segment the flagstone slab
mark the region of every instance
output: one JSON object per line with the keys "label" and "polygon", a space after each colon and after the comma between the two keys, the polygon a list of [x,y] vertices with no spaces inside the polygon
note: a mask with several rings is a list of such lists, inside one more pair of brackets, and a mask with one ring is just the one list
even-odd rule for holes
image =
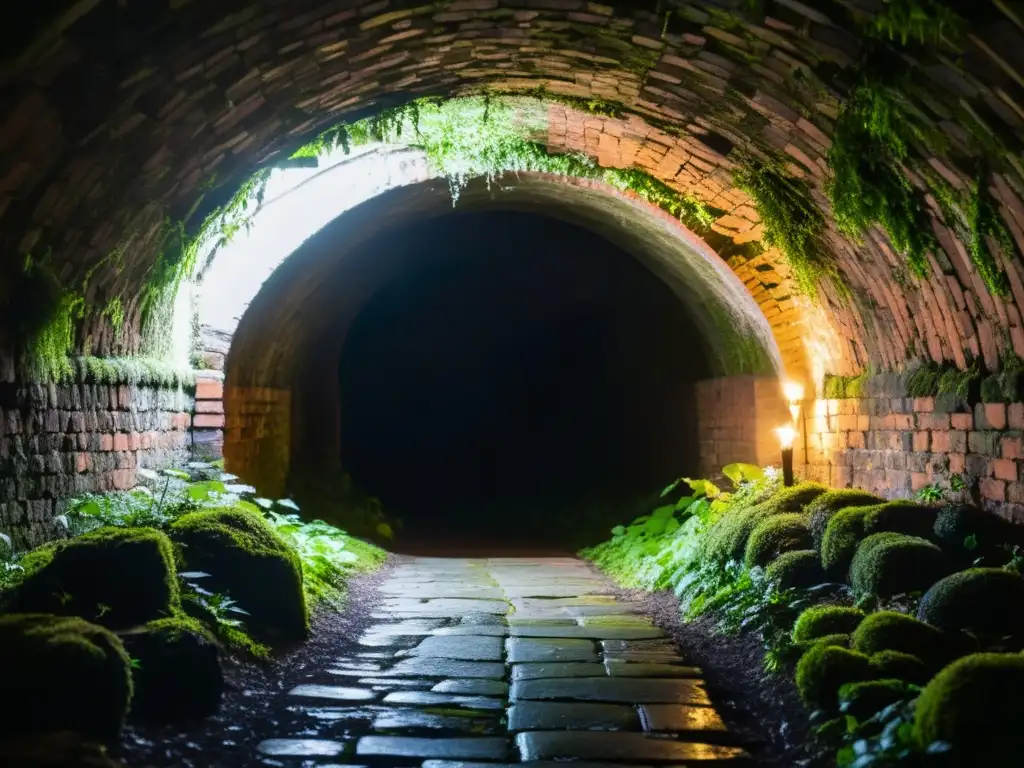
{"label": "flagstone slab", "polygon": [[362,756],[379,756],[429,758],[462,758],[500,760],[505,759],[510,751],[507,739],[494,737],[470,738],[427,738],[396,736],[366,736],[357,741],[356,754]]}
{"label": "flagstone slab", "polygon": [[513,682],[510,694],[512,701],[521,699],[544,700],[588,700],[638,704],[645,703],[665,703],[711,705],[704,685],[700,681],[689,679],[674,679],[670,680],[634,678],[590,677],[586,678],[521,680]]}
{"label": "flagstone slab", "polygon": [[685,732],[689,734],[703,733],[726,734],[728,729],[716,710],[712,707],[668,704],[644,704],[639,707],[639,713],[645,731],[656,731]]}
{"label": "flagstone slab", "polygon": [[374,675],[379,677],[402,676],[448,678],[485,678],[502,679],[505,674],[505,664],[498,662],[465,661],[420,657],[401,659],[390,669],[379,675]]}
{"label": "flagstone slab", "polygon": [[614,677],[680,678],[702,678],[702,672],[699,668],[685,665],[661,662],[630,662],[613,659],[606,659],[604,666],[609,676]]}
{"label": "flagstone slab", "polygon": [[507,612],[509,608],[508,602],[501,600],[496,600],[453,598],[440,598],[423,600],[411,599],[388,600],[378,607],[377,612],[391,612],[411,614],[422,614],[424,618],[446,616],[460,617],[468,613],[482,613],[503,614]]}
{"label": "flagstone slab", "polygon": [[603,652],[606,660],[610,659],[620,661],[646,663],[668,663],[684,661],[677,646],[670,640],[666,639],[647,641],[635,639],[619,638],[608,638],[602,641]]}
{"label": "flagstone slab", "polygon": [[390,693],[382,700],[386,704],[398,704],[412,706],[426,706],[457,707],[480,710],[499,709],[504,708],[504,700],[481,696],[465,696],[432,692],[433,691],[402,691]]}
{"label": "flagstone slab", "polygon": [[629,705],[577,702],[556,702],[520,701],[508,709],[508,729],[512,731],[539,730],[640,730],[640,719],[635,708]]}
{"label": "flagstone slab", "polygon": [[599,663],[573,662],[549,662],[545,663],[518,663],[513,665],[511,678],[513,681],[552,678],[603,677],[607,675],[607,671],[604,665]]}
{"label": "flagstone slab", "polygon": [[309,738],[301,738],[291,739],[283,738],[281,739],[269,739],[262,742],[257,746],[257,751],[265,755],[288,757],[336,757],[345,753],[347,747],[344,743],[332,740]]}
{"label": "flagstone slab", "polygon": [[[373,720],[372,728],[376,730],[395,730],[430,729],[456,731],[476,731],[480,729],[483,718],[439,714],[418,709],[409,709],[395,708],[378,716]],[[494,731],[505,729],[495,722],[492,727]]]}
{"label": "flagstone slab", "polygon": [[510,626],[510,635],[522,637],[538,637],[579,638],[599,640],[635,640],[661,638],[666,636],[665,631],[657,627],[618,627],[544,626],[523,625],[525,626]]}
{"label": "flagstone slab", "polygon": [[305,684],[294,687],[288,695],[299,697],[325,699],[341,701],[368,701],[376,698],[376,694],[364,688],[360,688],[315,684]]}
{"label": "flagstone slab", "polygon": [[748,756],[741,748],[662,738],[640,733],[585,731],[549,732],[535,731],[518,733],[517,741],[523,760],[594,759],[684,764],[688,767],[696,764],[722,766],[747,764]]}
{"label": "flagstone slab", "polygon": [[439,683],[430,689],[434,692],[441,693],[467,695],[498,696],[507,697],[509,690],[509,684],[503,681],[477,678],[461,678],[463,679],[447,680]]}
{"label": "flagstone slab", "polygon": [[585,639],[562,639],[513,637],[506,641],[507,658],[509,662],[596,662],[598,658],[595,643]]}
{"label": "flagstone slab", "polygon": [[481,636],[504,637],[508,636],[509,632],[509,628],[503,624],[460,624],[455,626],[451,626],[441,627],[432,631],[432,635],[445,636],[476,635]]}
{"label": "flagstone slab", "polygon": [[421,641],[418,645],[406,653],[410,656],[476,661],[501,661],[503,657],[503,640],[499,637],[472,635],[466,636],[430,636]]}

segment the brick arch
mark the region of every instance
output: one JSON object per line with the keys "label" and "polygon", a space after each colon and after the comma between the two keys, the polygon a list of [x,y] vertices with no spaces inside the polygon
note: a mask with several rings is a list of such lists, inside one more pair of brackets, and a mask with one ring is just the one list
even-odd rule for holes
{"label": "brick arch", "polygon": [[[225,401],[227,416],[225,455],[228,469],[271,493],[285,490],[290,466],[331,465],[339,459],[340,429],[337,364],[350,327],[373,294],[412,266],[411,256],[374,248],[375,239],[386,230],[452,213],[448,182],[443,179],[428,179],[389,190],[342,214],[288,257],[264,284],[243,315],[232,340],[226,366]],[[707,245],[654,205],[598,182],[540,174],[523,174],[494,187],[481,178],[473,181],[460,193],[458,211],[515,210],[534,212],[573,223],[597,233],[636,257],[674,291],[701,332],[700,344],[715,378],[762,378],[775,383],[785,365],[773,328],[748,290]]]}
{"label": "brick arch", "polygon": [[[0,128],[0,241],[7,252],[50,253],[54,270],[69,286],[87,285],[86,297],[94,307],[115,296],[124,296],[129,323],[123,332],[89,326],[80,330],[79,343],[102,355],[137,349],[138,294],[167,237],[165,222],[198,216],[228,195],[256,168],[284,159],[293,148],[326,126],[422,95],[457,95],[489,89],[519,91],[542,86],[553,94],[616,102],[635,116],[603,122],[553,107],[549,145],[580,149],[619,163],[631,159],[678,187],[734,203],[735,221],[719,222],[733,244],[760,237],[755,221],[738,212],[748,205],[729,185],[730,148],[779,152],[790,160],[790,171],[821,185],[832,124],[846,88],[833,72],[855,62],[861,47],[858,23],[835,3],[768,2],[763,15],[746,14],[738,2],[596,3],[579,0],[445,0],[431,4],[392,0],[356,0],[272,2],[174,0],[166,5],[79,0],[56,19],[40,20],[34,40],[0,69],[0,89],[7,107]],[[854,298],[850,302],[825,291],[820,309],[793,315],[786,344],[803,351],[811,371],[853,372],[869,364],[891,369],[914,359],[949,361],[963,368],[975,357],[994,369],[1009,350],[1024,356],[1024,272],[1018,259],[1003,256],[1012,291],[1004,298],[990,296],[966,253],[932,200],[933,225],[943,248],[928,280],[899,282],[892,277],[901,260],[876,231],[854,244],[831,232],[829,242]],[[908,62],[922,86],[921,107],[954,139],[963,136],[963,107],[1018,148],[1024,128],[1021,18],[1010,4],[1000,4],[969,31],[962,68],[952,67],[939,50]],[[791,294],[782,262],[770,252],[749,260],[738,254],[729,260],[757,296],[767,292],[787,314]],[[1013,163],[988,178],[991,194],[1019,246],[1024,240],[1021,168]],[[957,188],[970,182],[970,157],[929,158],[933,168]],[[868,21],[878,4],[851,2]],[[819,320],[836,329],[830,339],[818,340]]]}

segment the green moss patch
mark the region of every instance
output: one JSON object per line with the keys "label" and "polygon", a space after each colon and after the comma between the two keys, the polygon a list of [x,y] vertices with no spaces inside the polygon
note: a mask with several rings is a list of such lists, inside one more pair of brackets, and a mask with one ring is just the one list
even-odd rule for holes
{"label": "green moss patch", "polygon": [[885,503],[883,499],[871,493],[857,489],[834,489],[823,493],[807,505],[805,511],[810,517],[810,526],[815,549],[820,550],[828,523],[840,510],[851,507],[874,506]]}
{"label": "green moss patch", "polygon": [[185,617],[177,617],[150,622],[143,627],[122,635],[122,640],[127,651],[135,661],[132,673],[135,693],[131,708],[131,718],[147,722],[168,723],[201,718],[214,714],[218,710],[224,686],[217,647],[212,636],[197,620]]}
{"label": "green moss patch", "polygon": [[804,654],[797,666],[796,673],[796,685],[801,698],[809,708],[836,711],[839,705],[838,696],[839,689],[844,685],[872,679],[873,675],[868,656],[857,652],[834,646],[817,645]]}
{"label": "green moss patch", "polygon": [[825,582],[826,577],[818,556],[817,552],[811,549],[784,552],[765,569],[765,577],[775,584],[778,589],[783,590],[812,587]]}
{"label": "green moss patch", "polygon": [[821,558],[823,567],[829,576],[837,580],[845,580],[852,560],[860,542],[865,536],[864,523],[867,516],[876,507],[851,507],[838,511],[827,524],[821,547]]}
{"label": "green moss patch", "polygon": [[914,697],[906,682],[899,679],[881,679],[852,683],[842,686],[839,692],[840,708],[843,713],[851,715],[861,721],[866,720],[892,704]]}
{"label": "green moss patch", "polygon": [[945,648],[948,644],[941,631],[908,615],[893,611],[881,611],[869,615],[857,628],[853,634],[853,649],[871,655],[886,651],[896,651],[922,658],[932,658],[939,649]]}
{"label": "green moss patch", "polygon": [[765,566],[777,559],[783,553],[798,550],[806,550],[812,545],[811,534],[806,515],[799,513],[787,513],[773,516],[759,523],[751,533],[746,546],[744,560],[747,567]]}
{"label": "green moss patch", "polygon": [[864,523],[865,533],[872,534],[883,532],[896,532],[927,539],[932,536],[937,514],[937,509],[908,502],[894,501],[875,507],[866,517]]}
{"label": "green moss patch", "polygon": [[851,584],[856,594],[888,597],[904,593],[923,592],[949,571],[948,560],[940,548],[921,538],[894,533],[881,533],[867,537],[859,546],[851,564],[850,573]]}
{"label": "green moss patch", "polygon": [[931,676],[928,667],[923,660],[913,654],[892,650],[884,650],[871,655],[870,662],[872,668],[879,679],[898,679],[917,685],[924,685]]}
{"label": "green moss patch", "polygon": [[1024,578],[1014,572],[991,568],[975,568],[953,574],[935,583],[922,598],[918,613],[920,619],[947,631],[967,630],[976,634],[996,636],[1024,636]]}
{"label": "green moss patch", "polygon": [[1021,735],[1024,731],[1024,707],[1019,706],[1019,694],[1024,688],[1024,656],[1013,654],[975,654],[956,661],[940,672],[925,688],[918,701],[914,725],[918,742],[924,749],[936,742],[945,742],[952,746],[951,760],[945,764],[959,766],[984,766],[988,768],[1015,768],[1021,765]]}
{"label": "green moss patch", "polygon": [[132,694],[129,660],[120,641],[109,631],[79,618],[41,614],[11,614],[0,617],[0,656],[7,661],[0,679],[0,696],[8,704],[0,721],[0,738],[56,731],[75,731],[91,739],[107,742],[115,741],[121,728]]}
{"label": "green moss patch", "polygon": [[224,508],[187,514],[177,520],[170,528],[172,538],[181,545],[188,568],[211,574],[204,586],[215,592],[227,594],[249,613],[245,626],[256,636],[275,642],[288,642],[304,639],[308,633],[308,616],[303,589],[302,569],[297,555],[258,514],[239,508]]}
{"label": "green moss patch", "polygon": [[148,621],[172,616],[180,611],[180,595],[175,571],[174,548],[167,536],[154,528],[119,528],[109,527],[96,530],[69,541],[48,547],[25,558],[29,573],[12,595],[14,609],[21,612],[45,613],[78,616],[114,629],[134,626]]}
{"label": "green moss patch", "polygon": [[795,622],[792,634],[794,641],[801,642],[813,640],[833,634],[848,634],[853,632],[864,619],[866,614],[858,608],[843,606],[828,605],[811,607],[802,612]]}

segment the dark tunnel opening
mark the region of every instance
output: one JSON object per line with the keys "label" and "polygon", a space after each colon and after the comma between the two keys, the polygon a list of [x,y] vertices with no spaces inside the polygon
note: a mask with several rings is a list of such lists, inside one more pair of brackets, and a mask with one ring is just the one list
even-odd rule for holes
{"label": "dark tunnel opening", "polygon": [[412,266],[374,295],[357,317],[345,341],[340,361],[341,461],[356,483],[382,500],[388,510],[403,521],[402,541],[495,541],[576,546],[599,537],[622,516],[623,506],[648,497],[667,480],[696,470],[697,444],[692,382],[710,375],[700,336],[678,296],[631,255],[602,237],[571,224],[532,213],[493,211],[449,215],[398,229],[364,246],[379,253],[400,250]]}

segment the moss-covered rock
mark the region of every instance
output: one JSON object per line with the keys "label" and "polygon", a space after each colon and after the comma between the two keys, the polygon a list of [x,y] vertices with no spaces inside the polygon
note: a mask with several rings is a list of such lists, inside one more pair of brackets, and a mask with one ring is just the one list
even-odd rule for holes
{"label": "moss-covered rock", "polygon": [[826,492],[817,497],[805,507],[805,513],[809,515],[814,548],[820,550],[827,526],[830,521],[840,510],[852,507],[874,506],[886,503],[884,499],[872,493],[858,489],[834,489]]}
{"label": "moss-covered rock", "polygon": [[965,630],[978,634],[998,636],[1024,636],[1024,577],[1006,570],[990,568],[976,568],[955,573],[936,582],[923,597],[919,606],[918,618],[949,632]]}
{"label": "moss-covered rock", "polygon": [[759,523],[750,534],[745,551],[744,562],[748,568],[759,566],[764,567],[776,560],[781,554],[797,550],[807,550],[811,545],[812,541],[807,517],[800,513],[786,513],[773,516]]}
{"label": "moss-covered rock", "polygon": [[183,555],[189,569],[202,571],[211,575],[203,585],[215,592],[228,594],[247,613],[246,626],[257,637],[273,642],[288,642],[304,639],[308,633],[308,616],[304,597],[301,564],[296,554],[259,515],[241,508],[224,508],[186,514],[171,526],[171,537],[183,547]]}
{"label": "moss-covered rock", "polygon": [[810,641],[830,635],[853,633],[864,619],[866,614],[858,608],[843,606],[828,605],[826,606],[814,606],[803,611],[795,622],[792,633],[793,641],[802,642]]}
{"label": "moss-covered rock", "polygon": [[703,557],[719,562],[726,562],[732,560],[743,561],[749,537],[758,525],[769,518],[782,514],[802,511],[803,507],[826,490],[821,484],[807,482],[781,489],[759,504],[748,507],[738,507],[728,510],[709,530],[703,550]]}
{"label": "moss-covered rock", "polygon": [[870,656],[871,667],[879,679],[899,679],[915,685],[923,685],[930,679],[931,675],[928,667],[923,660],[916,656],[911,654],[893,650],[886,650],[875,653]]}
{"label": "moss-covered rock", "polygon": [[180,594],[175,568],[175,555],[172,543],[164,533],[152,528],[126,528],[108,527],[96,530],[69,541],[44,548],[25,557],[26,575],[11,597],[13,610],[28,613],[44,613],[78,616],[113,629],[129,627],[176,614],[180,607]]}
{"label": "moss-covered rock", "polygon": [[132,692],[130,661],[120,641],[110,631],[79,618],[44,614],[9,614],[0,617],[0,657],[6,661],[0,680],[0,700],[7,702],[0,723],[0,739],[53,731],[74,731],[90,739],[111,742],[116,739],[127,711]]}
{"label": "moss-covered rock", "polygon": [[899,679],[877,679],[843,685],[839,692],[840,708],[843,713],[848,714],[863,722],[887,707],[897,702],[909,699],[914,697],[908,689],[907,683]]}
{"label": "moss-covered rock", "polygon": [[922,658],[932,658],[938,650],[944,653],[949,644],[941,631],[936,628],[905,614],[893,611],[879,611],[866,617],[853,633],[853,649],[871,655],[886,651],[897,651]]}
{"label": "moss-covered rock", "polygon": [[217,647],[211,635],[197,620],[186,617],[176,617],[151,622],[143,627],[121,635],[124,646],[136,663],[133,669],[134,695],[130,713],[133,719],[149,722],[168,723],[201,718],[214,714],[218,710],[224,686]]}
{"label": "moss-covered rock", "polygon": [[864,530],[867,535],[884,532],[895,532],[926,539],[932,536],[938,510],[933,507],[929,507],[906,501],[893,501],[874,507],[864,520]]}
{"label": "moss-covered rock", "polygon": [[882,533],[869,536],[859,546],[850,567],[850,581],[855,593],[862,595],[874,595],[885,597],[901,594],[924,591],[950,571],[950,563],[940,548],[927,540],[912,536],[894,533]]}
{"label": "moss-covered rock", "polygon": [[874,674],[867,655],[835,646],[815,645],[799,661],[796,671],[796,687],[803,701],[810,709],[821,709],[832,712],[838,710],[838,691],[843,685],[872,679]]}
{"label": "moss-covered rock", "polygon": [[950,759],[942,764],[961,767],[980,766],[987,768],[1016,768],[1021,765],[1021,735],[1024,731],[1024,707],[1019,704],[1020,691],[1024,689],[1024,656],[1013,654],[975,654],[956,661],[941,671],[925,688],[918,701],[915,718],[915,732],[919,743],[923,748],[935,742],[946,742],[953,746]]}
{"label": "moss-covered rock", "polygon": [[938,511],[933,528],[933,536],[947,552],[973,560],[977,556],[987,554],[1006,541],[1009,533],[1006,523],[995,515],[971,505],[950,505]]}
{"label": "moss-covered rock", "polygon": [[803,588],[815,586],[824,582],[826,577],[816,550],[809,549],[785,552],[773,561],[765,570],[766,577],[780,589]]}
{"label": "moss-covered rock", "polygon": [[821,561],[826,573],[830,578],[845,582],[850,564],[861,540],[865,537],[864,524],[865,518],[876,507],[850,507],[838,511],[829,522],[826,528],[821,547]]}

